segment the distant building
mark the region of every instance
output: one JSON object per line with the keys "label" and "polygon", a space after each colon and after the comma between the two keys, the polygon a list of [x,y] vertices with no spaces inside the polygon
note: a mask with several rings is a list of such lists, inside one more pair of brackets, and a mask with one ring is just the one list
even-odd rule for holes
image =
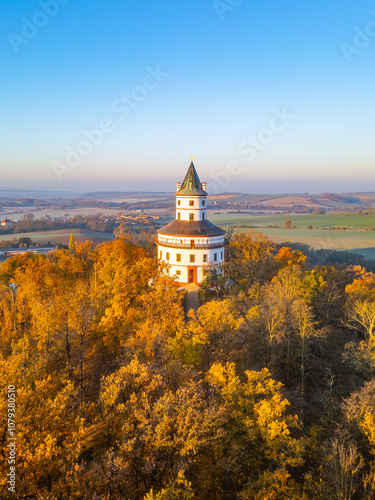
{"label": "distant building", "polygon": [[5,218],[1,223],[2,226],[11,226],[13,223],[13,221],[9,220],[11,219]]}
{"label": "distant building", "polygon": [[170,272],[181,286],[190,283],[200,284],[204,277],[204,269],[211,265],[218,266],[224,263],[225,247],[225,231],[208,221],[206,215],[207,201],[206,182],[201,183],[192,160],[182,185],[178,181],[176,196],[176,219],[159,230],[157,240],[159,259],[170,265]]}
{"label": "distant building", "polygon": [[158,216],[154,216],[146,214],[143,214],[139,215],[122,215],[118,218],[120,222],[125,221],[134,221],[132,222],[141,221],[147,221],[152,222],[156,220],[158,220],[161,218]]}

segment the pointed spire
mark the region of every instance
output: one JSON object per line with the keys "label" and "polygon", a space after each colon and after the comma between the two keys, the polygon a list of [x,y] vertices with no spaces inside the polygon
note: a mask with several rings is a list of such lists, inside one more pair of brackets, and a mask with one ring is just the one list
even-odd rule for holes
{"label": "pointed spire", "polygon": [[190,158],[191,162],[190,165],[178,194],[185,195],[207,195],[206,191],[203,190],[202,185],[199,178],[194,165],[193,160],[195,158]]}

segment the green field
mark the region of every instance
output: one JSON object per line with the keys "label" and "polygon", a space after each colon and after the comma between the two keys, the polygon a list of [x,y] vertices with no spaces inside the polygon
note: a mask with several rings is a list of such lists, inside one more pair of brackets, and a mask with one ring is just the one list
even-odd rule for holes
{"label": "green field", "polygon": [[[308,215],[255,215],[222,213],[209,215],[209,219],[217,225],[227,226],[247,224],[253,226],[257,226],[255,230],[261,232],[277,243],[304,243],[315,249],[332,249],[342,251],[348,251],[360,254],[369,259],[375,259],[375,231],[362,229],[375,227],[375,216],[360,216],[344,214]],[[285,220],[290,220],[297,229],[284,229]],[[322,228],[346,226],[352,229],[346,230],[331,230]],[[246,228],[237,228],[236,231],[246,231]],[[280,228],[271,228],[266,226],[280,226]],[[314,229],[308,230],[310,224]]]}
{"label": "green field", "polygon": [[266,228],[264,229],[257,229],[277,243],[293,242],[294,243],[304,243],[316,249],[331,249],[354,252],[363,255],[367,258],[375,259],[375,232],[371,231],[357,231],[317,230],[297,229],[291,230]]}
{"label": "green field", "polygon": [[0,241],[9,240],[14,238],[18,239],[22,237],[29,237],[34,242],[38,242],[42,243],[50,241],[53,244],[61,243],[65,245],[68,245],[71,233],[75,233],[76,242],[81,243],[87,240],[90,240],[96,243],[113,240],[114,238],[113,234],[111,234],[85,229],[64,229],[60,230],[55,230],[39,232],[20,233],[8,235],[0,235]]}
{"label": "green field", "polygon": [[18,221],[24,218],[25,214],[31,213],[35,215],[35,219],[39,219],[44,217],[48,217],[60,219],[62,217],[73,217],[81,215],[88,216],[95,216],[99,214],[110,216],[116,216],[120,215],[125,212],[118,209],[119,208],[114,209],[98,208],[86,208],[68,209],[60,210],[48,208],[44,209],[33,209],[29,207],[22,209],[16,211],[18,212],[13,212],[9,210],[7,212],[3,212],[3,217],[7,216],[10,219],[14,221]]}
{"label": "green field", "polygon": [[216,224],[223,225],[229,224],[232,225],[238,225],[245,224],[264,227],[272,225],[284,226],[285,221],[289,220],[298,228],[306,228],[311,225],[315,228],[321,228],[335,226],[345,226],[351,228],[375,228],[375,216],[363,215],[354,215],[341,213],[333,214],[315,215],[307,214],[297,215],[291,214],[273,215],[256,215],[229,213],[212,214],[211,212],[209,219]]}

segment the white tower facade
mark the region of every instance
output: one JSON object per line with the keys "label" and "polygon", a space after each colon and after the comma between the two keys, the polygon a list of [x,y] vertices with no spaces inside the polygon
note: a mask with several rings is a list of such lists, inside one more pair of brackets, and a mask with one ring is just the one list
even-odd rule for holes
{"label": "white tower facade", "polygon": [[183,183],[177,182],[176,203],[176,219],[162,228],[158,230],[157,244],[158,248],[158,258],[170,266],[169,272],[181,286],[191,283],[200,284],[204,277],[204,269],[208,266],[219,266],[224,263],[225,249],[225,232],[207,220],[207,201],[206,182],[200,182],[192,160]]}

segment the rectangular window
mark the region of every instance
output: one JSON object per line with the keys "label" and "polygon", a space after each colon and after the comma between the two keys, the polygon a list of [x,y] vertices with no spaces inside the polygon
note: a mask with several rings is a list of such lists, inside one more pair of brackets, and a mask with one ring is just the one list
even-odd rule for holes
{"label": "rectangular window", "polygon": [[181,254],[176,254],[176,260],[177,262],[181,262]]}
{"label": "rectangular window", "polygon": [[190,263],[194,263],[195,261],[195,256],[196,255],[192,254],[190,256]]}
{"label": "rectangular window", "polygon": [[214,261],[217,261],[217,253],[214,253]]}
{"label": "rectangular window", "polygon": [[194,206],[194,200],[189,200],[189,206]]}
{"label": "rectangular window", "polygon": [[181,200],[178,200],[178,206],[182,205],[181,204]]}
{"label": "rectangular window", "polygon": [[168,252],[166,252],[166,260],[169,260],[170,258],[170,253]]}
{"label": "rectangular window", "polygon": [[206,264],[207,260],[207,254],[204,254],[203,257],[203,262],[205,262]]}
{"label": "rectangular window", "polygon": [[202,206],[205,206],[205,200],[202,200]]}
{"label": "rectangular window", "polygon": [[160,251],[160,260],[162,257],[162,251]]}
{"label": "rectangular window", "polygon": [[190,240],[190,244],[191,248],[194,248],[195,244],[195,240]]}
{"label": "rectangular window", "polygon": [[179,270],[177,270],[176,273],[177,276],[180,276],[181,275],[181,271]]}
{"label": "rectangular window", "polygon": [[189,219],[190,221],[194,221],[194,213],[189,213]]}
{"label": "rectangular window", "polygon": [[202,213],[202,220],[205,220],[205,213]]}
{"label": "rectangular window", "polygon": [[221,252],[221,259],[223,259],[223,252]]}
{"label": "rectangular window", "polygon": [[178,220],[180,220],[181,215],[179,211],[178,214]]}

